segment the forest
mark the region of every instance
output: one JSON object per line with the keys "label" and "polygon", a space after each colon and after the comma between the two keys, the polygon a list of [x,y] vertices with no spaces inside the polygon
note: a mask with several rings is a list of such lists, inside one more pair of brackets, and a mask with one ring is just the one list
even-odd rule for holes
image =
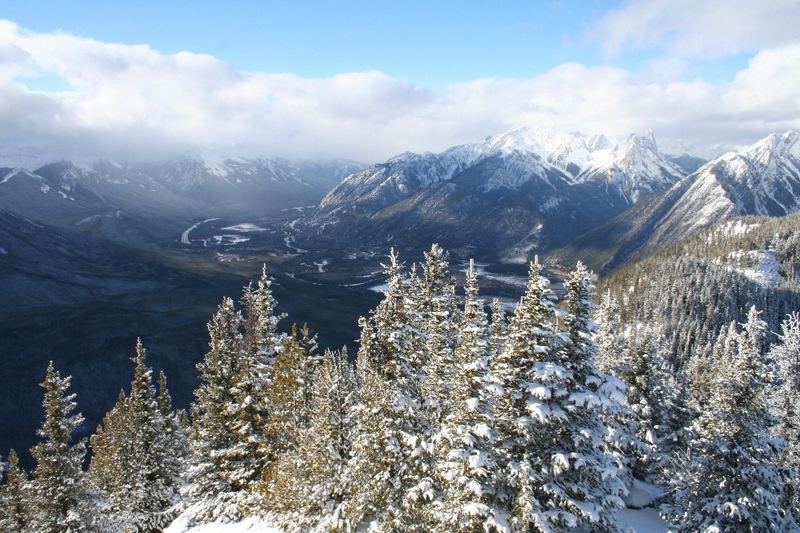
{"label": "forest", "polygon": [[[141,340],[134,348],[132,382],[87,442],[72,437],[82,420],[69,378],[50,365],[44,379],[43,417],[29,473],[11,450],[0,494],[0,531],[160,531],[180,516],[189,525],[263,516],[285,531],[538,532],[618,530],[616,511],[631,503],[631,489],[638,481],[666,488],[657,502],[662,517],[676,531],[788,531],[798,529],[800,446],[800,319],[796,269],[800,240],[796,215],[780,219],[747,219],[722,225],[622,269],[599,282],[580,262],[563,280],[563,295],[557,299],[537,260],[531,261],[525,294],[509,314],[497,300],[487,303],[480,298],[478,271],[470,264],[462,289],[458,290],[444,250],[434,243],[419,264],[406,265],[392,249],[384,266],[387,285],[382,301],[361,321],[357,354],[318,349],[314,333],[297,324],[282,332],[266,267],[256,282],[245,287],[238,302],[225,297],[208,324],[209,348],[198,368],[200,382],[189,411],[173,409],[165,374],[153,375]],[[747,269],[764,258],[752,251],[769,251],[779,274],[764,282]]]}

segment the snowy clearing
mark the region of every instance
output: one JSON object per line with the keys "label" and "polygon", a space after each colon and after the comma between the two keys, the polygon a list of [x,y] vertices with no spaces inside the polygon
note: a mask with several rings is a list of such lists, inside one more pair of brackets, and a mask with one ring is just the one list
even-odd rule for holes
{"label": "snowy clearing", "polygon": [[737,271],[741,273],[751,280],[765,286],[778,286],[786,280],[781,273],[781,265],[773,250],[755,250],[753,251],[739,251],[729,254],[729,258],[739,263],[740,266],[733,268]]}

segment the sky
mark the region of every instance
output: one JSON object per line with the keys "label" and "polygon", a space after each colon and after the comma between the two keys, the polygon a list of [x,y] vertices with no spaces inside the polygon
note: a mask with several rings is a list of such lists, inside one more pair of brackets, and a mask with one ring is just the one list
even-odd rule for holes
{"label": "sky", "polygon": [[380,161],[402,151],[435,151],[521,126],[604,134],[620,140],[630,133],[652,130],[664,151],[710,156],[754,142],[770,133],[800,127],[800,0],[660,0],[620,1],[374,2],[138,1],[0,1],[0,162],[69,158],[154,159],[185,154],[353,159],[365,162]]}

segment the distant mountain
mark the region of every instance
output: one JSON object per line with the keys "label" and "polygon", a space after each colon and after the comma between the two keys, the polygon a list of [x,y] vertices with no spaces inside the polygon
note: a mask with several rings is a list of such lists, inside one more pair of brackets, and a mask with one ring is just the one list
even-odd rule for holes
{"label": "distant mountain", "polygon": [[456,146],[439,153],[405,153],[350,175],[324,198],[312,223],[321,233],[340,240],[400,241],[413,246],[438,241],[453,249],[468,245],[486,253],[500,254],[509,259],[526,256],[531,249],[546,249],[564,245],[577,235],[612,218],[643,199],[671,186],[683,177],[679,168],[659,152],[652,134],[629,136],[625,142],[615,145],[602,135],[565,134],[522,128],[472,144]]}
{"label": "distant mountain", "polygon": [[689,154],[682,154],[680,155],[670,155],[666,157],[686,175],[693,173],[709,161]]}
{"label": "distant mountain", "polygon": [[781,134],[774,134],[738,152],[727,153],[708,163],[667,190],[580,237],[555,255],[562,258],[589,257],[594,267],[603,270],[616,268],[632,258],[641,256],[683,239],[715,223],[739,216],[752,215],[782,216],[800,210],[800,132],[792,131]]}
{"label": "distant mountain", "polygon": [[83,165],[68,161],[54,162],[33,170],[20,168],[0,168],[0,208],[40,223],[61,227],[98,230],[117,237],[134,233],[158,232],[166,223],[172,236],[174,226],[184,225],[186,220],[202,216],[246,215],[260,216],[282,208],[314,204],[345,176],[363,167],[359,164],[347,161],[306,161],[294,162],[283,159],[225,159],[214,162],[200,158],[181,158],[160,163],[134,164],[102,160]]}

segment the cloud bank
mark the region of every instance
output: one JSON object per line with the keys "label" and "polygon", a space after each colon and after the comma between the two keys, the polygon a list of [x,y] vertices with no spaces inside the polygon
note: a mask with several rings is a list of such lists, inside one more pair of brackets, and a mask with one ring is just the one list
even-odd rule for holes
{"label": "cloud bank", "polygon": [[[621,136],[631,132],[653,130],[663,148],[673,152],[688,151],[707,156],[753,141],[769,133],[800,127],[800,40],[782,24],[775,32],[747,32],[747,45],[758,50],[731,82],[716,84],[701,80],[682,81],[616,68],[567,63],[530,78],[485,78],[449,85],[439,92],[377,71],[344,73],[322,79],[283,73],[243,72],[212,56],[185,52],[166,55],[146,45],[120,45],[62,33],[35,33],[0,19],[0,164],[29,159],[75,158],[157,159],[183,153],[210,152],[222,155],[349,158],[372,163],[403,151],[438,150],[522,125]],[[591,33],[613,54],[626,46],[652,46],[657,38],[666,56],[731,53],[737,46],[699,37],[703,28],[683,26],[683,19],[664,18],[664,1],[634,4],[607,15]],[[649,4],[649,17],[635,14]]]}

